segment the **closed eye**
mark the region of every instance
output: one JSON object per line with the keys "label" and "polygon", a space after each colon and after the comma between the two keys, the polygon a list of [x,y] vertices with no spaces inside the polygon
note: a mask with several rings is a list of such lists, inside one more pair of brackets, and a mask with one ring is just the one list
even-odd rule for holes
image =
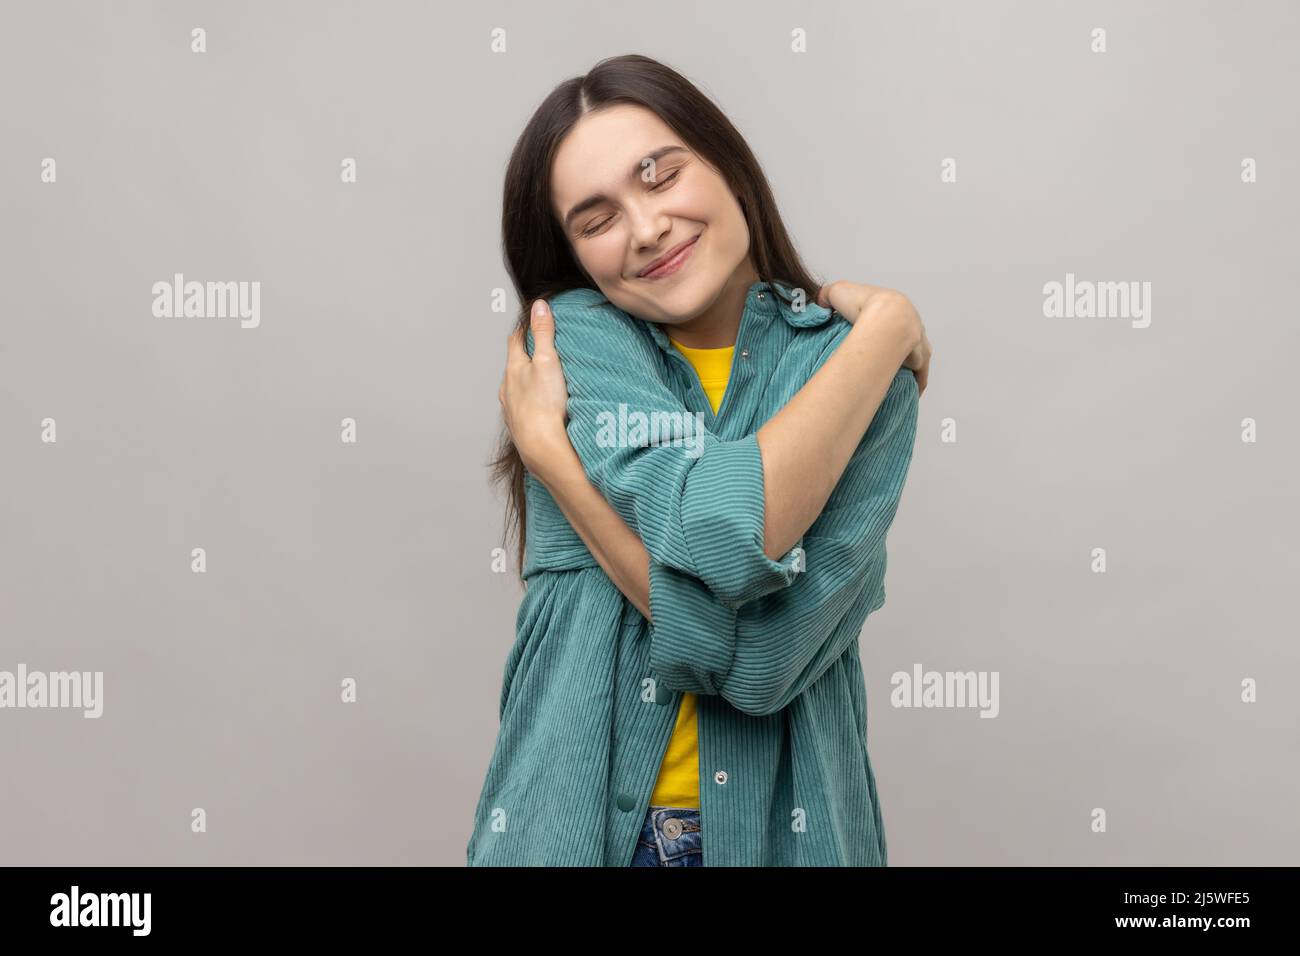
{"label": "closed eye", "polygon": [[671,182],[676,179],[680,172],[680,168],[679,170],[674,170],[672,174],[653,187],[651,191],[657,190],[666,184]]}
{"label": "closed eye", "polygon": [[[680,168],[675,170],[669,175],[652,187],[649,191],[657,191],[671,183],[680,175]],[[593,235],[597,232],[613,218],[609,217],[579,233],[579,237],[589,237]]]}

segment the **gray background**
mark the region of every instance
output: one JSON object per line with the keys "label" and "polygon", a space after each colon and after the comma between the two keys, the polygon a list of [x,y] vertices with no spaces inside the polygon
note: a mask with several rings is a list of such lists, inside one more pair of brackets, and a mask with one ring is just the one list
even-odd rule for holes
{"label": "gray background", "polygon": [[[2,333],[0,337],[0,669],[104,671],[105,711],[98,721],[67,710],[0,710],[0,862],[16,864],[460,864],[497,728],[500,684],[520,593],[513,575],[491,572],[503,508],[486,481],[509,316],[490,310],[492,290],[509,286],[499,252],[500,191],[508,150],[543,95],[605,56],[638,51],[670,63],[716,99],[756,150],[806,261],[821,275],[899,287],[918,305],[936,350],[909,483],[890,538],[888,602],[863,628],[872,748],[893,864],[1279,864],[1300,862],[1300,715],[1295,614],[1297,257],[1297,9],[1289,3],[654,4],[6,3],[0,28]],[[190,279],[262,282],[261,325],[153,318],[151,284],[177,272]],[[891,708],[889,675],[924,668],[1000,672],[1001,714]],[[1084,280],[1151,281],[1153,322],[1043,318],[1042,285],[1069,272]],[[191,27],[208,29],[208,53],[189,52]],[[341,418],[358,420],[359,443],[340,443]],[[340,160],[358,159],[358,183],[339,182]],[[207,548],[208,573],[190,573],[191,548]],[[1109,52],[1089,52],[1094,26],[1107,28]],[[342,678],[358,680],[358,703],[339,702]],[[1244,156],[1258,160],[1258,184],[1239,181]],[[958,183],[938,181],[943,158],[957,158]],[[1240,442],[1242,418],[1258,420],[1258,444]],[[489,52],[491,28],[507,29],[507,53]],[[39,182],[45,156],[58,160],[58,184]],[[44,417],[58,420],[58,444],[39,441]],[[809,53],[789,52],[793,28],[807,30]],[[1259,681],[1258,703],[1239,701],[1244,677]],[[1107,548],[1109,572],[1090,571],[1092,548]],[[1090,831],[1091,808],[1107,809],[1107,833]],[[192,808],[207,810],[208,832],[190,832]],[[939,441],[946,418],[957,421],[958,442]]]}

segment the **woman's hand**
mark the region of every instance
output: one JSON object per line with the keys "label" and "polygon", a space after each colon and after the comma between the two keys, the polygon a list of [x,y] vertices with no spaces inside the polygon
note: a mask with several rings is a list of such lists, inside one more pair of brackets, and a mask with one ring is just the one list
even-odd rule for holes
{"label": "woman's hand", "polygon": [[568,394],[562,366],[554,347],[554,317],[544,299],[538,299],[533,305],[530,322],[534,340],[533,357],[528,357],[524,331],[518,328],[509,336],[507,363],[499,394],[506,426],[526,468],[542,479],[556,463],[574,454],[565,429]]}
{"label": "woman's hand", "polygon": [[903,365],[914,372],[918,385],[918,394],[923,394],[928,382],[929,365],[933,350],[918,312],[908,298],[899,291],[870,284],[836,280],[821,287],[816,298],[817,304],[825,308],[832,308],[852,324],[865,321],[895,324],[913,346]]}

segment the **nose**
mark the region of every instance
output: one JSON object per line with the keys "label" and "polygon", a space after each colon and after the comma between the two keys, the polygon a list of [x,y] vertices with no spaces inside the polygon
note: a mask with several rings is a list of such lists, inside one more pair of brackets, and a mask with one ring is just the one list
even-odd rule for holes
{"label": "nose", "polygon": [[635,205],[629,207],[630,239],[633,253],[656,248],[663,236],[671,230],[671,218],[652,209]]}

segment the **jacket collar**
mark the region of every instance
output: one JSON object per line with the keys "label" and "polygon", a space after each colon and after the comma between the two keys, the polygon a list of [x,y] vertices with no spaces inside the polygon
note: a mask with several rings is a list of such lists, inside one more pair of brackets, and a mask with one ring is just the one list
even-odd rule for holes
{"label": "jacket collar", "polygon": [[[832,310],[819,305],[809,297],[805,302],[801,311],[795,311],[789,300],[793,298],[793,287],[784,282],[759,280],[749,286],[737,338],[738,342],[746,324],[752,316],[766,321],[779,315],[789,326],[798,329],[811,328],[825,324],[836,313]],[[659,347],[669,353],[675,353],[667,334],[655,323],[643,320],[645,326]]]}

